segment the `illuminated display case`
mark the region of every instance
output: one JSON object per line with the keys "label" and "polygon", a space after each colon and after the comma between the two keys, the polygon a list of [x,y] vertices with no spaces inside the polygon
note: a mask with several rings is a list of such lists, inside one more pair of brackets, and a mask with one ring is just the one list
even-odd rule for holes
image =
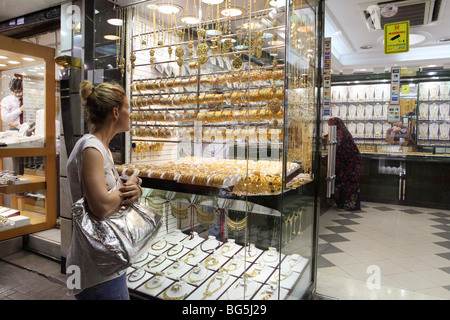
{"label": "illuminated display case", "polygon": [[[0,241],[54,227],[56,220],[56,185],[55,116],[55,76],[54,49],[0,36],[0,65],[2,112],[2,130],[0,134],[0,204]],[[14,78],[21,78],[23,85],[23,117],[22,124],[18,127],[14,119],[8,119],[15,98],[10,90],[10,81]]]}
{"label": "illuminated display case", "polygon": [[126,21],[125,27],[118,26],[116,32],[116,66],[127,79],[131,110],[131,123],[128,164],[118,166],[119,174],[128,175],[137,169],[143,181],[144,201],[164,216],[165,222],[159,236],[142,259],[128,270],[128,285],[133,295],[145,298],[174,299],[258,299],[302,299],[314,291],[316,240],[317,196],[314,191],[315,127],[317,123],[316,95],[318,41],[316,37],[319,2],[294,0],[285,8],[285,2],[255,1],[237,2],[229,0],[218,2],[184,0],[171,2],[179,12],[167,13],[168,7],[152,1],[117,9],[117,18]]}

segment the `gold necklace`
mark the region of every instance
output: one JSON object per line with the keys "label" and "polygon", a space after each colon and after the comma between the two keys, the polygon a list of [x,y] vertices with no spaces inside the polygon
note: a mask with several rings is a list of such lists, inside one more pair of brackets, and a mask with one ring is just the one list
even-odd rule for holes
{"label": "gold necklace", "polygon": [[167,293],[170,291],[172,291],[176,292],[180,290],[180,288],[179,287],[175,287],[176,285],[181,286],[177,283],[167,288],[163,293],[163,297],[168,300],[180,300],[185,298],[188,294],[189,293],[186,293],[180,296],[176,297],[171,296]]}
{"label": "gold necklace", "polygon": [[166,258],[164,256],[162,260],[163,261],[161,261],[155,265],[150,266],[152,265],[151,264],[155,261],[161,257],[159,256],[157,257],[156,257],[149,262],[147,263],[147,267],[151,269],[152,268],[154,268],[160,265],[164,262],[165,262]]}
{"label": "gold necklace", "polygon": [[275,259],[273,260],[269,260],[265,258],[270,255],[271,255],[272,252],[269,250],[265,252],[264,252],[262,256],[263,261],[267,263],[272,263],[278,260],[278,256],[276,250],[275,253]]}
{"label": "gold necklace", "polygon": [[292,270],[288,270],[290,271],[288,272],[280,277],[280,272],[278,269],[274,274],[274,276],[275,280],[280,282],[285,280],[287,278],[291,276],[292,272]]}
{"label": "gold necklace", "polygon": [[[243,259],[236,259],[232,259],[227,265],[225,268],[228,272],[233,271],[234,271],[240,268],[243,263]],[[240,263],[236,263],[236,261],[234,260],[240,260]],[[234,268],[229,268],[232,266],[234,266]]]}
{"label": "gold necklace", "polygon": [[180,250],[175,252],[176,253],[169,254],[169,252],[173,250],[175,247],[179,247],[179,244],[178,244],[176,245],[175,245],[170,249],[169,250],[167,253],[167,257],[168,256],[170,257],[175,256],[181,253],[184,249],[184,245],[181,245],[181,249]]}
{"label": "gold necklace", "polygon": [[[225,284],[228,280],[230,276],[227,273],[226,275],[220,274],[221,275],[221,278],[217,288],[215,290],[211,291],[210,290],[210,286],[214,283],[216,282],[217,277],[219,274],[216,274],[211,280],[208,284],[201,300],[204,300],[210,297],[215,293],[221,289]],[[224,280],[223,282],[225,276],[226,278],[225,282]]]}
{"label": "gold necklace", "polygon": [[[152,290],[161,287],[165,280],[165,278],[159,275],[157,279],[153,279],[146,282],[145,287],[147,289]],[[148,284],[152,282],[157,285],[150,287]]]}
{"label": "gold necklace", "polygon": [[[236,245],[233,241],[230,245],[230,242],[228,242],[222,246],[221,249],[221,253],[223,254],[230,251],[235,248]],[[225,249],[226,247],[226,251]]]}
{"label": "gold necklace", "polygon": [[212,255],[208,257],[205,261],[205,267],[208,267],[206,268],[217,265],[219,262],[219,258],[215,257],[217,256]]}
{"label": "gold necklace", "polygon": [[[206,269],[198,267],[196,267],[191,270],[188,275],[188,279],[191,283],[195,283],[203,281],[207,277],[208,273]],[[191,275],[197,273],[194,271],[198,271],[199,274],[201,270],[202,272],[203,270],[205,271],[203,277],[202,277],[199,279],[193,279]]]}
{"label": "gold necklace", "polygon": [[184,260],[185,263],[189,263],[188,262],[191,258],[195,258],[196,257],[198,252],[198,248],[196,246],[196,248],[192,250],[187,254],[185,259]]}

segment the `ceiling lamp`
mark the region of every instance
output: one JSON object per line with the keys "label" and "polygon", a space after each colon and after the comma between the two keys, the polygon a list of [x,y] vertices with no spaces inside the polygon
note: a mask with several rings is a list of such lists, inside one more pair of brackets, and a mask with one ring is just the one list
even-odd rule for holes
{"label": "ceiling lamp", "polygon": [[269,41],[269,44],[273,46],[281,45],[285,43],[284,42],[279,40],[275,40],[273,41]]}
{"label": "ceiling lamp", "polygon": [[202,0],[203,3],[211,5],[215,5],[223,3],[226,0]]}
{"label": "ceiling lamp", "polygon": [[0,67],[7,67],[7,65],[5,64],[0,64]]}
{"label": "ceiling lamp", "polygon": [[233,43],[237,42],[236,41],[236,39],[232,38],[222,38],[221,41],[222,43],[226,41],[227,40],[229,40]]}
{"label": "ceiling lamp", "polygon": [[244,9],[243,9],[236,7],[231,7],[229,8],[224,8],[220,10],[221,15],[228,17],[234,17],[242,15],[245,12]]}
{"label": "ceiling lamp", "polygon": [[1,56],[0,54],[0,59],[7,59],[10,57],[5,56]]}
{"label": "ceiling lamp", "polygon": [[35,59],[30,57],[23,57],[22,59],[25,61],[30,61],[28,62],[35,61]]}
{"label": "ceiling lamp", "polygon": [[122,19],[114,18],[110,18],[112,19],[108,19],[107,22],[112,25],[117,26],[122,26],[123,22],[123,20]]}
{"label": "ceiling lamp", "polygon": [[240,27],[242,28],[248,30],[246,29],[252,30],[256,30],[260,28],[262,26],[258,23],[256,22],[253,22],[249,23],[245,23]]}
{"label": "ceiling lamp", "polygon": [[450,37],[444,37],[442,38],[441,38],[437,41],[442,42],[449,42],[450,41]]}
{"label": "ceiling lamp", "polygon": [[182,11],[182,8],[178,6],[169,4],[159,4],[158,7],[158,11],[164,14],[176,14]]}
{"label": "ceiling lamp", "polygon": [[198,24],[200,21],[200,19],[193,16],[183,16],[185,17],[181,17],[180,20],[182,23],[189,24],[193,24],[191,25]]}
{"label": "ceiling lamp", "polygon": [[418,44],[421,43],[426,40],[426,38],[425,36],[420,34],[416,34],[410,33],[409,38],[409,44],[412,45]]}
{"label": "ceiling lamp", "polygon": [[368,45],[364,45],[359,48],[363,49],[371,49],[372,47],[372,45],[366,44]]}
{"label": "ceiling lamp", "polygon": [[107,40],[116,40],[120,39],[120,37],[116,35],[106,35],[103,37]]}
{"label": "ceiling lamp", "polygon": [[21,62],[13,60],[6,61],[10,64],[20,64]]}
{"label": "ceiling lamp", "polygon": [[206,33],[207,35],[212,37],[213,36],[218,36],[222,35],[222,32],[214,29],[210,29],[206,30]]}
{"label": "ceiling lamp", "polygon": [[286,0],[271,0],[269,3],[270,6],[277,8],[284,7],[286,4]]}

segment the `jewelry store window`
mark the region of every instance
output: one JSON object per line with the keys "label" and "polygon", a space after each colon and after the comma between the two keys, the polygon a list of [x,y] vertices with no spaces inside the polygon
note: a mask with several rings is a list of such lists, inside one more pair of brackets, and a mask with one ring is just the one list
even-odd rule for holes
{"label": "jewelry store window", "polygon": [[286,7],[285,2],[256,0],[242,2],[230,0],[218,1],[184,0],[180,3],[170,2],[162,4],[152,1],[116,8],[116,18],[124,23],[117,26],[117,48],[116,67],[126,79],[132,115],[126,164],[117,166],[119,173],[125,177],[138,169],[144,188],[143,201],[164,216],[164,224],[158,237],[139,261],[129,268],[127,275],[129,290],[135,297],[171,300],[212,300],[223,299],[240,300],[299,299],[307,297],[314,289],[315,220],[317,196],[313,189],[315,168],[313,160],[316,118],[316,66],[318,2],[294,0]]}

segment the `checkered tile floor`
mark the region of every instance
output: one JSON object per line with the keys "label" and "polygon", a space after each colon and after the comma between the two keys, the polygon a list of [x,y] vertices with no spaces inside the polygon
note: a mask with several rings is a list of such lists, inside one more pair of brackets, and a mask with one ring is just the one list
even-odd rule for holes
{"label": "checkered tile floor", "polygon": [[317,293],[341,299],[450,299],[450,211],[433,209],[364,202],[360,211],[352,212],[344,212],[331,208],[321,215],[319,225],[319,251]]}

